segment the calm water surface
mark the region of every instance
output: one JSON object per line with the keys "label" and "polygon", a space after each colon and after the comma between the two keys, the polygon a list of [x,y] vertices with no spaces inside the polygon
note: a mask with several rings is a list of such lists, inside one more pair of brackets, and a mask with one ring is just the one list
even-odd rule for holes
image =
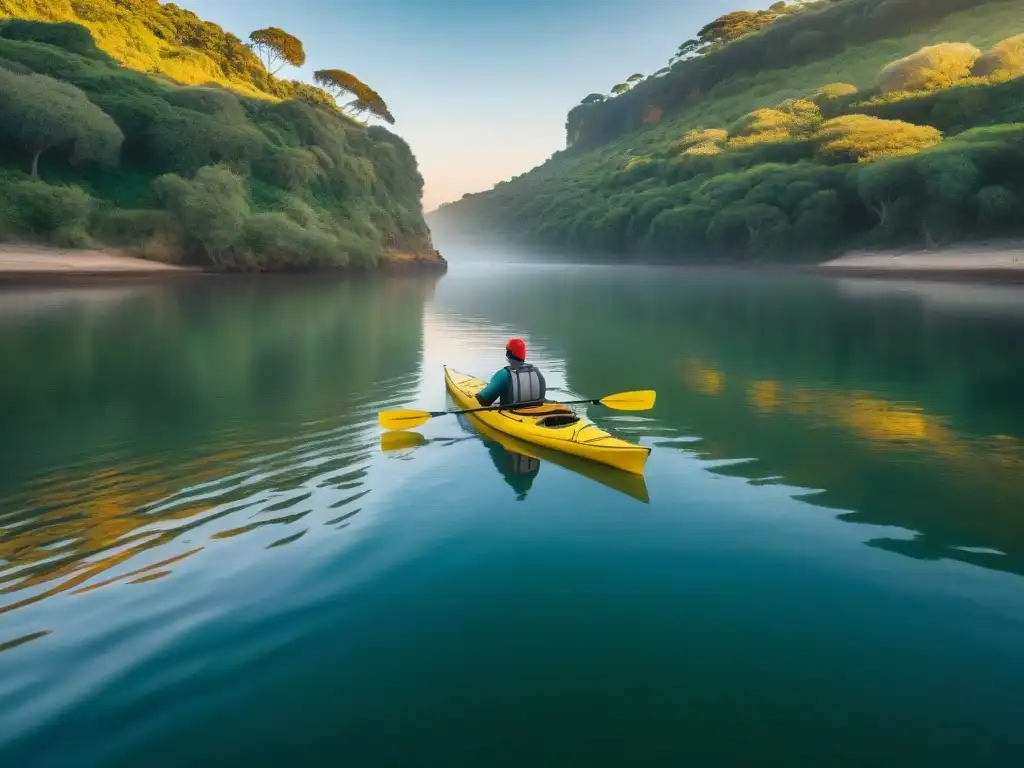
{"label": "calm water surface", "polygon": [[[1024,732],[1024,292],[1016,288],[557,266],[455,266],[446,277],[358,281],[213,279],[177,284],[3,291],[0,303],[0,765],[66,766],[299,765],[610,765],[639,764],[1020,765]],[[625,389],[656,388],[657,408],[639,415],[589,407],[588,416],[615,434],[653,448],[645,478],[522,454],[480,437],[468,419],[438,418],[383,451],[375,414],[384,407],[446,407],[441,365],[487,376],[501,363],[503,341],[520,334],[560,398],[595,397]]]}

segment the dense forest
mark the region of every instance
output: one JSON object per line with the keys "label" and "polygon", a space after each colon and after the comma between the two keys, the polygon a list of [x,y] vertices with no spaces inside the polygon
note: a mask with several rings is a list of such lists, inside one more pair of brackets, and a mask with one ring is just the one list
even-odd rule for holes
{"label": "dense forest", "polygon": [[400,137],[370,119],[395,124],[395,118],[381,94],[344,69],[316,70],[313,85],[278,77],[276,72],[306,62],[302,42],[276,26],[251,32],[248,43],[174,5],[147,0],[0,0],[0,239],[72,246],[113,246],[147,258],[230,271],[280,271],[369,266],[398,259],[442,260],[433,249],[421,207],[422,179],[410,148]]}
{"label": "dense forest", "polygon": [[1018,0],[816,0],[795,5],[780,2],[761,12],[738,11],[716,19],[680,45],[666,68],[647,77],[637,72],[611,88],[610,94],[592,93],[568,113],[566,146],[537,169],[443,207],[429,217],[437,235],[458,231],[623,260],[817,260],[854,247],[934,247],[953,242],[1024,234],[1024,6]]}

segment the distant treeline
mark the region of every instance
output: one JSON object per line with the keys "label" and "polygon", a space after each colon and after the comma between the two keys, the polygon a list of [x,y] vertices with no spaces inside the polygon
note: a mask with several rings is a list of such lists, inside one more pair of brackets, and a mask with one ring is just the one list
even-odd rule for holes
{"label": "distant treeline", "polygon": [[[1024,33],[998,41],[983,51],[968,43],[939,42],[874,70],[874,84],[863,90],[848,82],[819,83],[799,96],[728,119],[737,103],[762,104],[764,77],[722,84],[728,91],[705,97],[679,121],[636,131],[592,151],[566,150],[539,167],[493,189],[441,208],[430,220],[435,230],[467,230],[590,254],[610,254],[621,260],[814,260],[854,247],[937,245],[974,238],[1024,235],[1024,37]],[[823,10],[804,10],[707,55],[707,61],[769,34],[827,13],[845,13],[851,18],[874,18],[881,6],[873,0],[849,0]],[[1015,10],[1006,4],[990,3],[974,12],[972,21],[1006,32],[1004,15],[984,16],[985,9]],[[811,71],[834,71],[820,67],[777,74],[773,89],[784,90]]]}
{"label": "distant treeline", "polygon": [[696,103],[717,86],[735,77],[775,70],[783,70],[840,54],[845,49],[913,32],[955,12],[986,5],[1011,3],[1015,0],[817,0],[806,7],[788,5],[800,11],[773,15],[764,11],[772,23],[765,25],[720,24],[707,27],[718,32],[713,41],[700,38],[683,43],[671,66],[607,99],[586,99],[568,113],[566,124],[567,146],[582,149],[595,147]]}

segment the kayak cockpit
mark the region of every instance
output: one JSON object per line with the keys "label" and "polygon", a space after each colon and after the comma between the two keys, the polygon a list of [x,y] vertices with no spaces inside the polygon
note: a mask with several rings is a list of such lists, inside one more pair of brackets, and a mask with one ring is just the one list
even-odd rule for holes
{"label": "kayak cockpit", "polygon": [[509,409],[510,414],[534,419],[537,426],[548,428],[561,428],[578,423],[581,419],[575,412],[558,403],[543,403],[538,405]]}

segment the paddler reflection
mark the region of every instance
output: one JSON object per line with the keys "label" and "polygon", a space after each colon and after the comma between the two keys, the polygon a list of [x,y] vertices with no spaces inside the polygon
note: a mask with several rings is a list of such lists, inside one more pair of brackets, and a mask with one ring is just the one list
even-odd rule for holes
{"label": "paddler reflection", "polygon": [[468,434],[464,437],[427,439],[420,433],[409,431],[384,432],[381,436],[381,450],[396,453],[396,457],[412,459],[411,450],[428,444],[443,446],[466,440],[482,439],[495,466],[503,478],[514,490],[518,500],[524,500],[532,487],[543,460],[597,482],[646,504],[650,501],[644,476],[625,472],[590,461],[523,442],[489,427],[471,416],[460,415],[456,418],[462,430]]}
{"label": "paddler reflection", "polygon": [[517,500],[523,501],[529,492],[539,471],[541,462],[538,458],[522,454],[503,446],[492,438],[490,434],[483,434],[479,428],[482,422],[471,423],[465,415],[457,417],[461,430],[473,434],[481,433],[486,447],[493,463],[507,483],[515,491]]}

